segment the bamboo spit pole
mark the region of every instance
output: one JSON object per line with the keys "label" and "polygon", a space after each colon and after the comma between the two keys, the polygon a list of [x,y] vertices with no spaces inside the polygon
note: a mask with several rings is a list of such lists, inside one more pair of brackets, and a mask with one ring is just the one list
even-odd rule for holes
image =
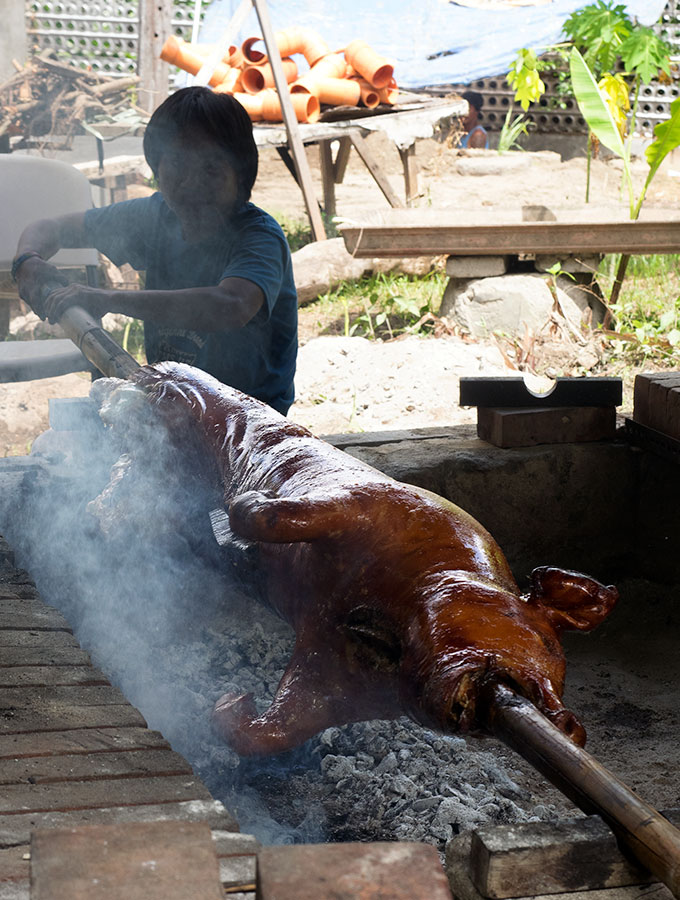
{"label": "bamboo spit pole", "polygon": [[667,886],[676,898],[680,898],[680,831],[584,750],[576,745],[557,728],[530,702],[503,685],[496,684],[489,687],[484,702],[486,719],[485,724],[489,731],[521,755],[587,814],[598,813],[610,827],[622,845],[655,876]]}
{"label": "bamboo spit pole", "polygon": [[[109,377],[128,378],[141,367],[138,362],[128,353],[102,328],[100,323],[81,307],[73,306],[68,308],[60,318],[59,323],[68,338],[73,341],[87,359],[103,374]],[[51,291],[63,287],[62,283],[54,282],[44,286],[41,292],[41,306]]]}

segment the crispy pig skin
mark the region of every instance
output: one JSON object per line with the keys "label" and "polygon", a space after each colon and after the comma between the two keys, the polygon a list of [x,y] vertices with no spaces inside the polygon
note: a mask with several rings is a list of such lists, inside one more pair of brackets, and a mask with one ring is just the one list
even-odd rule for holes
{"label": "crispy pig skin", "polygon": [[476,705],[480,689],[491,680],[501,680],[528,698],[577,743],[583,743],[586,734],[575,716],[561,705],[566,663],[558,636],[563,629],[591,630],[609,613],[617,598],[617,591],[579,573],[548,567],[534,570],[530,596],[521,595],[504,555],[489,533],[466,512],[440,496],[394,480],[328,444],[260,402],[222,384],[198,370],[173,362],[143,368],[133,377],[168,420],[197,428],[206,453],[214,458],[233,534],[254,549],[264,583],[265,598],[295,630],[296,646],[270,707],[259,715],[251,695],[224,694],[214,707],[213,724],[229,745],[241,755],[272,754],[292,748],[327,727],[355,721],[406,716],[448,734],[480,729]]}

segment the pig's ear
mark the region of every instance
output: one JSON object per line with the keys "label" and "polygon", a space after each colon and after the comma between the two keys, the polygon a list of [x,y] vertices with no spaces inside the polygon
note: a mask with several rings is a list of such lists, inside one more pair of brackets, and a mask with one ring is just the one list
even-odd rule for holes
{"label": "pig's ear", "polygon": [[618,599],[618,591],[613,585],[606,586],[588,576],[574,572],[551,567],[535,568],[531,575],[531,590],[529,602],[542,605],[552,625],[557,631],[566,630],[577,630],[588,631],[599,625],[610,612]]}

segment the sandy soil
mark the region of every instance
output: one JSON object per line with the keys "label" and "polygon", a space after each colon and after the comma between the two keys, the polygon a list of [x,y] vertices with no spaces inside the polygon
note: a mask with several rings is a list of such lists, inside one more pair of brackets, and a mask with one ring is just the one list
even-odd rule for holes
{"label": "sandy soil", "polygon": [[[290,417],[320,434],[474,422],[474,412],[457,407],[457,385],[460,375],[509,373],[496,343],[472,342],[451,335],[436,339],[409,338],[388,343],[370,343],[361,338],[319,337],[318,317],[313,307],[301,309],[297,398]],[[511,168],[484,176],[460,175],[455,169],[460,156],[442,143],[430,138],[417,143],[422,206],[463,211],[471,208],[520,206],[527,203],[554,206],[580,205],[585,187],[585,159],[574,159],[562,163],[556,154],[518,154]],[[88,376],[74,374],[53,379],[1,386],[0,395],[0,455],[25,455],[33,439],[48,427],[49,399],[87,396],[89,384]],[[305,212],[301,193],[273,149],[261,153],[260,172],[252,200],[273,213],[304,222]],[[337,186],[337,215],[356,219],[364,212],[387,209],[386,201],[356,154],[352,153],[343,184]],[[618,204],[620,175],[617,163],[593,162],[591,196],[593,205]],[[376,134],[367,139],[397,192],[403,193],[402,165],[397,151],[382,135]],[[538,362],[564,375],[584,368],[567,347],[547,345],[539,349]],[[677,206],[680,199],[680,179],[660,172],[648,196],[647,205]],[[312,147],[308,152],[318,196],[322,196],[317,154]],[[596,347],[590,357],[593,372],[601,375]],[[638,182],[643,178],[647,165],[641,162],[635,167]]]}

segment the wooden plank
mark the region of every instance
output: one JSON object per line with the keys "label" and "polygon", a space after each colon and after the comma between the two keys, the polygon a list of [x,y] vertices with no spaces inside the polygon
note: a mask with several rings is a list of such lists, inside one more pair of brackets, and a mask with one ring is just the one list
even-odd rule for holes
{"label": "wooden plank", "polygon": [[7,848],[29,843],[31,832],[37,828],[74,827],[81,824],[152,821],[160,820],[205,821],[212,827],[227,831],[238,832],[238,825],[229,811],[218,800],[211,799],[164,803],[152,803],[140,806],[111,806],[65,811],[54,811],[0,815],[0,848]]}
{"label": "wooden plank", "polygon": [[31,900],[91,900],[95,896],[115,900],[223,900],[218,863],[208,825],[204,823],[156,822],[124,825],[88,825],[73,829],[37,829],[31,839]]}
{"label": "wooden plank", "polygon": [[146,776],[192,775],[192,769],[183,757],[169,749],[154,750],[120,751],[91,754],[78,754],[5,760],[0,768],[0,784],[44,784],[71,781],[87,781],[111,778],[135,778]]}
{"label": "wooden plank", "polygon": [[88,666],[91,662],[89,654],[85,651],[76,646],[56,647],[44,644],[40,646],[17,646],[11,647],[3,646],[0,652],[0,667],[26,667],[51,665],[60,666]]}
{"label": "wooden plank", "polygon": [[622,401],[622,379],[614,377],[590,377],[584,378],[558,377],[552,390],[544,394],[531,394],[522,377],[492,377],[461,377],[459,389],[459,402],[460,406],[528,408],[567,406],[583,407],[590,406],[599,407],[620,405]]}
{"label": "wooden plank", "polygon": [[[648,883],[655,880],[649,873],[623,855],[612,832],[598,816],[591,816],[583,819],[556,823],[520,823],[510,826],[488,826],[477,829],[472,836],[469,867],[473,883],[482,896],[501,900],[505,898],[619,887],[627,885]],[[670,810],[663,814],[674,824],[680,824],[680,810]]]}
{"label": "wooden plank", "polygon": [[[26,630],[0,630],[0,647],[7,648],[18,648],[30,650],[46,648],[50,649],[79,648],[78,640],[70,633],[64,631],[46,632],[28,629]],[[4,657],[4,650],[1,658]]]}
{"label": "wooden plank", "polygon": [[491,409],[483,407],[478,409],[477,433],[480,439],[501,448],[525,447],[541,444],[572,443],[614,439],[616,432],[616,410],[612,407],[574,407],[526,409]]}
{"label": "wooden plank", "polygon": [[12,583],[4,582],[0,584],[0,599],[24,599],[39,600],[39,593],[35,585],[31,583],[20,582]]}
{"label": "wooden plank", "polygon": [[138,9],[139,19],[139,28],[137,73],[141,79],[138,91],[138,103],[145,111],[152,112],[167,98],[169,91],[169,71],[168,64],[159,58],[163,43],[167,36],[172,33],[172,0],[140,0]]}
{"label": "wooden plank", "polygon": [[172,775],[163,777],[103,779],[99,781],[71,782],[60,782],[52,784],[26,785],[5,785],[0,796],[0,814],[16,815],[21,813],[96,808],[107,806],[132,806],[192,800],[206,800],[211,798],[209,791],[197,778],[185,775],[177,776]]}
{"label": "wooden plank", "polygon": [[0,688],[0,708],[32,709],[37,710],[65,706],[77,708],[84,707],[127,704],[127,700],[121,691],[109,684],[101,685],[72,685],[24,686]]}
{"label": "wooden plank", "polygon": [[351,140],[349,136],[343,136],[338,139],[339,144],[335,159],[333,166],[333,170],[334,180],[336,184],[342,183],[344,178],[352,146]]}
{"label": "wooden plank", "polygon": [[[357,133],[351,133],[350,139],[354,147],[365,165],[378,185],[384,196],[393,208],[403,208],[404,204],[394,191],[389,181],[380,168],[379,164],[371,151],[365,139]],[[392,253],[391,256],[400,255],[397,253]],[[353,252],[347,244],[349,251]]]}
{"label": "wooden plank", "polygon": [[324,212],[328,218],[336,215],[335,183],[331,144],[331,140],[323,140],[319,142],[320,167],[322,179],[323,197],[323,204]]}
{"label": "wooden plank", "polygon": [[553,253],[581,254],[585,253],[674,254],[680,252],[680,221],[552,222],[472,225],[438,222],[433,219],[431,224],[405,225],[381,224],[347,225],[340,229],[348,251],[358,257],[372,257],[462,255],[548,254]]}
{"label": "wooden plank", "polygon": [[21,686],[78,685],[102,685],[110,683],[105,675],[99,670],[90,665],[68,666],[56,666],[20,666],[0,667],[0,688]]}
{"label": "wooden plank", "polygon": [[130,727],[74,729],[66,731],[34,732],[9,735],[0,735],[0,760],[80,754],[96,754],[114,751],[135,751],[144,749],[167,748],[171,747],[160,732],[137,726]]}
{"label": "wooden plank", "polygon": [[407,206],[411,206],[415,198],[419,196],[420,192],[419,185],[419,168],[415,152],[415,143],[406,148],[398,148],[403,168],[405,188],[405,197]]}
{"label": "wooden plank", "polygon": [[60,731],[75,728],[94,728],[143,726],[147,724],[140,712],[128,704],[116,706],[103,706],[81,707],[56,706],[44,709],[8,709],[0,710],[0,735],[4,735],[48,731]]}

